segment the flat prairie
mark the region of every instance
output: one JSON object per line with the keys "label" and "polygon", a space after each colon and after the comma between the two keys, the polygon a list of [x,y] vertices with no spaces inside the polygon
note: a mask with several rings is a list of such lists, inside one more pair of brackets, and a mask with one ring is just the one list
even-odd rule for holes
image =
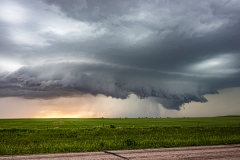
{"label": "flat prairie", "polygon": [[113,118],[62,118],[40,119],[0,119],[0,155],[16,155],[29,154],[52,153],[81,152],[92,151],[114,150],[127,149],[154,148],[169,147],[194,146],[232,144],[240,144],[240,116],[228,116],[224,117],[198,118]]}

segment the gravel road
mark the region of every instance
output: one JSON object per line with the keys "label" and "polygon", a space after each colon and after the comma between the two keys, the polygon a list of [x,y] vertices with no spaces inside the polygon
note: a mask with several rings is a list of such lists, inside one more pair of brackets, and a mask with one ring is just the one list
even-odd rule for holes
{"label": "gravel road", "polygon": [[96,152],[69,153],[55,154],[28,155],[18,156],[0,156],[0,160],[7,160],[11,159],[18,160],[28,160],[32,159],[51,160],[80,160],[78,159],[85,160],[109,160],[120,159],[143,160],[151,160],[164,159],[168,160],[175,159],[191,159],[198,160],[205,159],[232,160],[240,160],[240,144],[236,145],[227,145],[211,146],[189,147],[169,148],[149,149],[127,150],[108,151]]}

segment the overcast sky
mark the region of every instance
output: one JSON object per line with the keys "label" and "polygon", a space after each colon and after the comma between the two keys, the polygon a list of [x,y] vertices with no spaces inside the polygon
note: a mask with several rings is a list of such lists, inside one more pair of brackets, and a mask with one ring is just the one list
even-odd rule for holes
{"label": "overcast sky", "polygon": [[128,116],[132,117],[145,116],[214,116],[228,114],[240,114],[239,102],[240,88],[240,0],[141,0],[44,0],[0,0],[0,118],[15,117],[54,117],[97,117],[105,116],[109,117]]}

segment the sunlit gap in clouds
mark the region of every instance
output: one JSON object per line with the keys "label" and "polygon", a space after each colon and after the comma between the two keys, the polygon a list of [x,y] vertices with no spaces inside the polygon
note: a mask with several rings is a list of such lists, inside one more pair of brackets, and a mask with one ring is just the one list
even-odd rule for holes
{"label": "sunlit gap in clouds", "polygon": [[135,95],[132,94],[128,99],[123,100],[110,97],[107,97],[103,95],[99,95],[95,96],[89,94],[85,95],[73,97],[64,97],[53,99],[44,100],[42,99],[25,99],[13,97],[4,98],[0,98],[0,117],[3,118],[98,118],[105,117],[103,118],[126,117],[160,117],[160,104],[154,103],[148,99],[140,99]]}
{"label": "sunlit gap in clouds", "polygon": [[[101,95],[96,96],[88,95],[84,95],[76,97],[69,97],[45,100],[39,99],[25,99],[13,97],[4,98],[0,98],[0,117],[3,118],[98,118],[105,117],[103,118],[130,117],[174,117],[206,117],[211,116],[230,115],[239,114],[239,109],[238,109],[240,101],[238,97],[240,88],[233,88],[229,89],[220,90],[220,95],[206,95],[206,98],[210,101],[207,103],[196,103],[198,102],[189,103],[181,107],[180,111],[174,110],[170,110],[163,107],[160,104],[154,103],[148,99],[139,99],[134,95],[130,95],[129,99],[124,100],[108,97]],[[214,110],[214,112],[210,111]]]}
{"label": "sunlit gap in clouds", "polygon": [[238,57],[237,57],[233,54],[226,54],[222,55],[219,55],[214,57],[210,59],[205,60],[197,64],[193,65],[193,66],[191,69],[192,71],[209,74],[209,73],[214,75],[215,77],[215,74],[221,74],[225,76],[225,74],[230,74],[238,72],[237,65],[239,62],[237,61]]}
{"label": "sunlit gap in clouds", "polygon": [[0,6],[0,10],[1,10],[0,14],[0,18],[10,23],[21,23],[25,21],[26,19],[26,10],[17,3],[15,2],[7,1],[9,2],[6,2]]}
{"label": "sunlit gap in clouds", "polygon": [[[106,114],[104,113],[99,113],[83,111],[80,111],[76,113],[70,113],[66,112],[68,113],[61,111],[56,111],[42,110],[44,111],[40,111],[40,113],[36,116],[34,117],[37,118],[95,118],[106,117]],[[49,108],[51,108],[50,106]]]}
{"label": "sunlit gap in clouds", "polygon": [[22,67],[24,66],[16,62],[8,60],[1,60],[0,58],[0,72],[7,71],[8,72],[12,72],[17,70]]}

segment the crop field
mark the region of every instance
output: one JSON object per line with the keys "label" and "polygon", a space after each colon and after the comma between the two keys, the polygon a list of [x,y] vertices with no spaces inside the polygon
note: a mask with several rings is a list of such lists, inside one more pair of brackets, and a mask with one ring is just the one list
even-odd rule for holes
{"label": "crop field", "polygon": [[0,119],[0,155],[32,154],[45,153],[73,152],[94,151],[126,149],[149,148],[169,147],[190,146],[208,145],[231,144],[240,144],[240,116],[229,116],[227,117],[201,118],[119,118],[67,119]]}

